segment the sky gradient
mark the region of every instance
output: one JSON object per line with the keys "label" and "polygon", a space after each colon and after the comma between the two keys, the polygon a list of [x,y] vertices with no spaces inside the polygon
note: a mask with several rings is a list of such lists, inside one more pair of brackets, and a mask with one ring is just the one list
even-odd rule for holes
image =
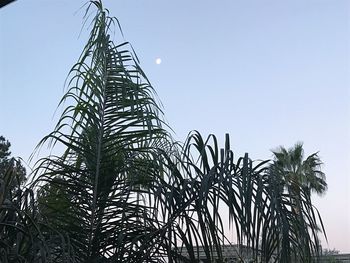
{"label": "sky gradient", "polygon": [[[323,162],[329,188],[326,196],[313,198],[323,218],[327,232],[329,243],[323,246],[350,253],[350,95],[349,66],[350,1],[332,0],[240,1],[236,0],[204,1],[163,1],[159,0],[117,1],[104,1],[105,6],[121,23],[125,39],[132,44],[141,62],[141,66],[150,80],[164,106],[165,118],[176,133],[174,138],[184,141],[189,131],[198,129],[204,136],[213,133],[223,141],[225,133],[230,133],[232,147],[237,157],[248,151],[252,159],[268,159],[272,157],[271,150],[281,145],[289,147],[300,141],[304,142],[304,148],[307,155],[318,151]],[[0,134],[11,141],[13,155],[23,157],[26,161],[39,140],[53,129],[58,113],[53,117],[58,103],[64,92],[64,82],[70,68],[77,60],[87,39],[88,27],[82,28],[85,1],[70,1],[18,0],[0,10],[0,111],[1,115]],[[114,42],[125,41],[116,31]],[[155,64],[156,58],[161,58],[162,64]]]}

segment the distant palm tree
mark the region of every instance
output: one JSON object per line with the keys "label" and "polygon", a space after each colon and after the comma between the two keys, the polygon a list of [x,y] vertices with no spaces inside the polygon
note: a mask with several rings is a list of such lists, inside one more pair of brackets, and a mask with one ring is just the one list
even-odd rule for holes
{"label": "distant palm tree", "polygon": [[[320,227],[315,221],[315,226],[311,227],[307,224],[305,219],[309,216],[306,211],[312,211],[311,193],[314,192],[320,195],[326,192],[327,186],[325,179],[325,175],[321,170],[322,163],[317,153],[313,153],[305,159],[303,147],[303,143],[297,143],[291,148],[287,149],[281,146],[277,150],[273,151],[274,159],[270,167],[270,176],[275,178],[275,185],[279,185],[276,195],[284,196],[284,199],[290,201],[287,205],[290,209],[290,218],[294,218],[298,223],[293,225],[287,234],[282,235],[282,244],[287,242],[287,247],[293,248],[298,251],[294,262],[304,262],[300,257],[299,253],[308,254],[310,250],[309,243],[304,240],[302,232],[306,229],[310,229],[314,236],[316,246],[314,247],[317,251],[320,244],[317,236],[317,232],[321,231],[325,232],[322,222]],[[294,248],[299,247],[299,249]]]}
{"label": "distant palm tree", "polygon": [[293,196],[297,198],[300,194],[300,190],[303,189],[309,199],[311,197],[311,193],[314,192],[321,195],[327,190],[327,184],[325,179],[325,175],[321,170],[322,163],[317,153],[313,153],[304,160],[304,152],[302,143],[296,143],[293,148],[287,149],[281,146],[281,147],[273,152],[274,156],[274,160],[272,167],[275,173],[279,175],[284,182],[285,189]]}

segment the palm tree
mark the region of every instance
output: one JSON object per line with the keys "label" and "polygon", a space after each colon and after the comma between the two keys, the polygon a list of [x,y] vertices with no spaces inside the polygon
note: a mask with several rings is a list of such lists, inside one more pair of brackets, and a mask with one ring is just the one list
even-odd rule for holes
{"label": "palm tree", "polygon": [[[295,242],[291,233],[287,235],[292,238],[281,240],[280,233],[286,233],[301,222],[290,216],[288,208],[292,203],[278,193],[279,181],[271,180],[268,161],[254,162],[246,155],[235,161],[227,135],[224,148],[220,149],[215,136],[211,135],[205,140],[198,131],[191,133],[184,144],[174,143],[163,120],[162,112],[153,89],[138,63],[136,55],[129,51],[128,42],[116,45],[112,42],[113,28],[119,21],[110,17],[100,1],[91,1],[87,13],[95,8],[90,37],[79,59],[70,72],[67,91],[60,103],[67,104],[53,132],[44,138],[38,146],[62,144],[66,149],[60,156],[50,155],[39,160],[33,172],[31,189],[35,193],[36,213],[33,217],[41,244],[37,242],[41,262],[197,262],[199,255],[199,247],[203,248],[206,259],[211,262],[215,260],[224,261],[222,246],[231,242],[227,237],[232,230],[235,234],[238,245],[251,248],[250,259],[259,262],[290,262],[292,255],[297,254],[301,247],[284,245]],[[299,232],[310,248],[309,254],[302,255],[306,263],[316,251],[317,237],[309,233],[309,228],[303,227]],[[308,227],[316,227],[317,219],[310,203],[303,199],[303,212],[308,216],[303,220]],[[230,221],[230,230],[224,228],[223,220]],[[230,212],[228,218],[222,216],[222,208]]]}
{"label": "palm tree", "polygon": [[134,55],[125,49],[127,42],[116,46],[111,40],[110,33],[116,20],[109,17],[99,1],[92,1],[90,5],[95,5],[97,10],[89,40],[80,58],[79,62],[75,64],[70,73],[71,78],[68,84],[68,90],[61,102],[74,101],[76,105],[69,105],[63,113],[54,131],[43,139],[42,143],[50,140],[54,143],[61,143],[67,148],[61,157],[52,156],[42,159],[34,175],[38,175],[34,185],[50,184],[50,189],[64,189],[74,209],[58,210],[59,218],[70,219],[68,224],[57,224],[64,233],[69,234],[70,242],[74,251],[73,261],[95,262],[107,257],[122,261],[126,254],[132,262],[133,253],[139,245],[147,243],[142,236],[154,229],[153,222],[148,222],[147,217],[152,216],[151,211],[146,211],[146,204],[141,204],[137,198],[142,192],[142,188],[135,187],[141,183],[146,184],[145,177],[134,176],[144,174],[141,170],[146,168],[149,178],[160,169],[161,164],[158,157],[161,151],[166,152],[171,140],[167,133],[162,127],[162,120],[159,114],[160,110],[152,96],[153,90],[139,66]]}
{"label": "palm tree", "polygon": [[294,197],[297,198],[300,196],[300,190],[303,189],[307,195],[308,198],[311,198],[311,193],[314,192],[320,195],[324,194],[327,189],[327,184],[325,178],[325,174],[320,170],[322,163],[317,153],[313,153],[304,160],[304,152],[302,143],[298,143],[288,150],[281,146],[277,151],[273,151],[274,159],[272,166],[273,171],[280,176],[284,182],[285,189]]}
{"label": "palm tree", "polygon": [[[296,143],[293,148],[286,149],[282,146],[273,152],[274,156],[274,160],[270,167],[270,176],[275,176],[280,186],[278,191],[280,196],[285,196],[285,198],[290,200],[290,206],[292,215],[299,223],[287,238],[302,240],[300,232],[310,227],[305,223],[305,219],[309,214],[304,211],[313,211],[310,207],[311,201],[311,193],[314,192],[320,195],[324,194],[327,188],[327,184],[325,180],[325,174],[320,170],[322,163],[317,153],[313,153],[304,160],[304,152],[302,143]],[[317,231],[321,230],[317,225],[311,228],[314,236],[315,236],[315,243],[318,244]],[[322,221],[321,222],[322,231],[325,233]],[[314,248],[319,252],[318,249],[319,245]],[[307,246],[306,252],[311,249]],[[300,241],[298,245],[305,243]],[[300,229],[300,225],[305,227]],[[301,251],[305,250],[302,246]]]}

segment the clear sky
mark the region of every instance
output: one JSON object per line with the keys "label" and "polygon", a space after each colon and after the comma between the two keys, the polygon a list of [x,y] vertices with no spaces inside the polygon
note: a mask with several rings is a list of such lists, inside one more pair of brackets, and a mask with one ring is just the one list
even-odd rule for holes
{"label": "clear sky", "polygon": [[[163,103],[166,119],[177,134],[175,138],[183,141],[190,130],[198,130],[204,135],[212,133],[223,139],[226,132],[230,134],[233,149],[237,156],[247,151],[253,159],[271,159],[271,150],[281,145],[289,147],[298,141],[303,141],[306,155],[318,151],[323,161],[329,189],[326,196],[313,198],[323,217],[329,240],[329,247],[350,253],[350,95],[349,66],[350,1],[344,0],[240,0],[195,0],[191,1],[137,0],[105,0],[104,4],[120,21],[127,41],[131,42],[141,60],[141,64]],[[54,112],[64,90],[63,84],[69,70],[80,54],[87,37],[88,30],[84,29],[80,35],[85,0],[30,0],[18,0],[0,10],[0,133],[11,141],[13,154],[27,159],[40,139],[54,128],[55,123]],[[114,41],[123,41],[117,33]],[[156,58],[161,58],[162,64],[156,64]]]}

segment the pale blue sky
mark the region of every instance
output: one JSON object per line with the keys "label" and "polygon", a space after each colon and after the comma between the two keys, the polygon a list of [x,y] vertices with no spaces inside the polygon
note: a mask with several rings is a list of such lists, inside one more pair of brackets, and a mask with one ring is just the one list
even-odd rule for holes
{"label": "pale blue sky", "polygon": [[[346,0],[281,0],[267,1],[255,0],[185,1],[143,0],[125,1],[107,0],[103,3],[121,23],[126,40],[131,42],[141,61],[141,65],[151,81],[164,105],[166,119],[175,131],[177,139],[184,140],[189,131],[195,129],[204,134],[214,133],[222,139],[227,132],[231,135],[232,146],[237,156],[249,151],[252,159],[266,159],[271,157],[270,150],[280,145],[289,147],[298,141],[303,141],[307,155],[319,150],[329,186],[328,194],[321,198],[315,197],[315,202],[323,217],[329,239],[329,247],[350,253],[350,107],[349,64],[350,2]],[[59,100],[63,94],[63,84],[69,70],[80,54],[88,32],[85,28],[79,38],[84,9],[78,10],[87,1],[75,0],[46,1],[42,0],[19,0],[0,10],[0,110],[1,116],[0,133],[11,141],[13,154],[27,159],[38,141],[55,126],[53,115]],[[160,65],[155,64],[156,57],[163,59]],[[115,42],[123,40],[116,33]]]}

